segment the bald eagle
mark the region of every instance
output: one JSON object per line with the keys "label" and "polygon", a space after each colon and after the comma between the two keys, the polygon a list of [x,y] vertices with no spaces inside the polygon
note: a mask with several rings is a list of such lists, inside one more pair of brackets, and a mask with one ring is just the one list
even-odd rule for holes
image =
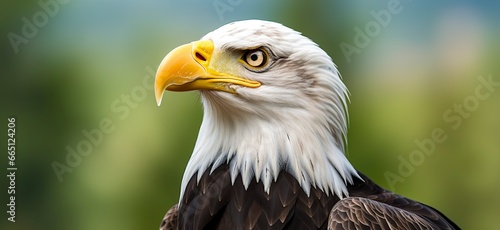
{"label": "bald eagle", "polygon": [[317,44],[293,30],[277,23],[258,20],[247,20],[227,24],[207,34],[200,40],[179,47],[171,51],[163,60],[158,69],[155,81],[155,96],[159,106],[165,90],[176,91],[199,90],[204,108],[204,116],[196,143],[182,180],[179,203],[169,209],[160,226],[161,230],[172,229],[460,229],[457,225],[436,209],[383,189],[353,167],[344,154],[347,125],[347,90],[333,61]]}

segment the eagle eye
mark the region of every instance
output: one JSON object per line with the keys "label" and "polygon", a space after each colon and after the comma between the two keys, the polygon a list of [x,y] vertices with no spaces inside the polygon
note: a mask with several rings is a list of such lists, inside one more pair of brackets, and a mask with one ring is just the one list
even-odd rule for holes
{"label": "eagle eye", "polygon": [[258,48],[260,49],[251,50],[247,51],[242,57],[243,61],[251,67],[254,68],[258,68],[262,67],[266,65],[268,61],[268,56],[266,52],[262,49]]}

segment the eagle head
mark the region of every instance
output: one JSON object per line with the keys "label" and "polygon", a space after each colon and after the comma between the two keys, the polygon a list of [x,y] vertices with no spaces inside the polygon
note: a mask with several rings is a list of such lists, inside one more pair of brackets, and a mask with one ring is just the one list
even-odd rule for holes
{"label": "eagle head", "polygon": [[248,186],[252,179],[263,183],[265,190],[269,191],[270,185],[278,176],[281,171],[286,171],[293,175],[308,195],[311,187],[319,188],[328,194],[334,194],[340,197],[348,196],[346,183],[352,183],[353,177],[360,177],[344,155],[344,142],[347,129],[347,90],[342,81],[335,65],[327,54],[312,41],[299,33],[278,23],[259,20],[247,20],[227,24],[207,34],[200,40],[179,47],[171,51],[163,60],[158,69],[155,82],[155,94],[159,106],[165,90],[176,91],[199,90],[204,107],[204,116],[197,141],[183,178],[181,196],[189,179],[196,174],[199,180],[202,173],[208,170],[213,170],[223,164],[229,164],[233,183],[237,176],[241,176],[244,185]]}

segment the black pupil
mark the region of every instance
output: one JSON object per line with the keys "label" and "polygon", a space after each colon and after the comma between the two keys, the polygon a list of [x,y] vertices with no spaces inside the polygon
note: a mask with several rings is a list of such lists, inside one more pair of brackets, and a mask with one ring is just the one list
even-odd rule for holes
{"label": "black pupil", "polygon": [[251,58],[252,61],[256,61],[258,59],[258,55],[256,54],[252,54],[250,58]]}

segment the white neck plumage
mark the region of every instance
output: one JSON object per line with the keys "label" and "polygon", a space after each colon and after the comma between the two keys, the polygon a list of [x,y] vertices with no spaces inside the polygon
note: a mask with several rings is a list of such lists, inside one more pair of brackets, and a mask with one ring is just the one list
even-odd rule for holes
{"label": "white neck plumage", "polygon": [[215,170],[218,166],[228,163],[230,168],[232,183],[239,174],[246,189],[254,177],[257,182],[262,181],[265,191],[269,192],[272,182],[276,180],[281,171],[285,170],[295,177],[305,192],[309,196],[311,186],[316,187],[328,194],[333,194],[341,198],[349,195],[345,183],[352,183],[352,176],[359,177],[356,171],[344,155],[343,150],[342,136],[344,132],[332,129],[332,124],[321,116],[315,117],[313,113],[304,112],[301,108],[287,108],[276,110],[271,115],[268,109],[266,116],[251,112],[251,107],[246,111],[235,111],[231,101],[236,104],[242,102],[227,100],[223,93],[201,92],[205,110],[203,120],[195,147],[184,174],[181,189],[181,200],[188,182],[196,174],[199,180],[206,170]]}

